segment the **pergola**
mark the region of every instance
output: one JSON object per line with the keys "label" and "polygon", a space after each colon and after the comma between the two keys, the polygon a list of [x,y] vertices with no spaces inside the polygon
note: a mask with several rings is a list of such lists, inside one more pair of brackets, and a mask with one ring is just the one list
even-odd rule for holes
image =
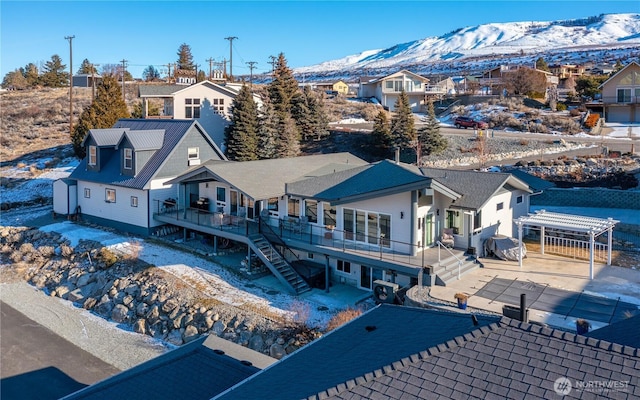
{"label": "pergola", "polygon": [[585,233],[589,235],[590,267],[590,279],[593,279],[594,257],[595,238],[608,231],[607,256],[607,265],[611,265],[612,237],[613,228],[618,221],[608,217],[607,219],[567,214],[548,212],[544,210],[540,210],[532,214],[515,219],[514,221],[518,227],[519,251],[519,266],[522,267],[522,261],[523,255],[522,246],[523,226],[539,227],[541,236],[541,254],[544,254],[545,232],[545,228],[558,229],[556,230]]}

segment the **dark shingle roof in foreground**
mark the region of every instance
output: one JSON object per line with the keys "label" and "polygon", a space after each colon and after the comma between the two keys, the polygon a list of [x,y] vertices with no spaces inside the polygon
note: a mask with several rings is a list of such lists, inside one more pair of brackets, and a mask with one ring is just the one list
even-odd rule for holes
{"label": "dark shingle roof in foreground", "polygon": [[[245,361],[251,361],[255,364],[265,367],[276,360],[250,350],[237,345],[214,336],[205,336],[112,377],[87,387],[64,398],[66,400],[91,400],[138,399],[171,400],[175,399],[206,400],[218,394],[234,384],[261,370]],[[225,348],[227,355],[219,350],[220,345]]]}
{"label": "dark shingle roof in foreground", "polygon": [[[427,349],[406,360],[402,360],[342,385],[331,387],[309,398],[336,399],[401,399],[410,398],[433,399],[507,399],[600,398],[635,399],[640,398],[640,350],[635,348],[505,318],[499,323],[484,327],[460,338],[448,341],[443,345]],[[568,393],[563,398],[556,390],[568,389]]]}
{"label": "dark shingle roof in foreground", "polygon": [[[346,389],[345,382],[356,380],[364,383],[363,376],[372,376],[372,370],[380,374],[391,366],[410,362],[413,356],[423,350],[442,345],[455,337],[465,335],[476,329],[469,314],[417,308],[381,305],[316,341],[311,343],[220,396],[221,399],[277,399],[281,400],[305,398],[334,387]],[[479,326],[486,326],[498,321],[499,317],[478,316]]]}

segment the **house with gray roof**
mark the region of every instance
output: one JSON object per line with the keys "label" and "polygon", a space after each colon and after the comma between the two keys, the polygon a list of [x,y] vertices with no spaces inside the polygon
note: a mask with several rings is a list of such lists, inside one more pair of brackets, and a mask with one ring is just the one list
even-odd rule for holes
{"label": "house with gray roof", "polygon": [[[288,275],[297,282],[282,282],[296,293],[306,289],[298,275],[283,264],[297,262],[312,264],[322,278],[321,288],[328,290],[333,283],[344,283],[369,291],[379,282],[390,282],[401,287],[414,285],[424,267],[429,267],[428,274],[442,284],[477,266],[473,249],[481,249],[483,240],[496,234],[512,235],[513,219],[527,214],[530,189],[526,184],[509,174],[468,171],[453,171],[423,168],[390,160],[368,163],[348,153],[335,153],[292,158],[238,162],[209,161],[191,168],[167,183],[179,184],[178,212],[154,215],[157,220],[212,236],[214,245],[220,237],[246,244],[277,276]],[[438,240],[446,228],[455,236],[455,249],[441,249],[446,256],[441,259]],[[191,199],[203,199],[204,207],[194,210]],[[268,254],[280,254],[276,261],[268,260]]]}
{"label": "house with gray roof", "polygon": [[[241,87],[234,84],[216,83],[205,80],[191,85],[169,84],[153,84],[139,85],[139,96],[143,102],[143,118],[164,118],[197,120],[202,127],[206,130],[220,148],[224,146],[224,129],[230,124],[230,107],[237,96]],[[162,101],[161,116],[149,116],[149,100]],[[262,102],[258,95],[254,95],[254,101],[260,106]]]}
{"label": "house with gray roof", "polygon": [[633,399],[640,397],[640,349],[636,346],[624,345],[502,317],[476,316],[475,324],[470,314],[382,305],[333,331],[214,397],[215,400],[249,398],[308,399],[524,399],[598,398]]}
{"label": "house with gray roof", "polygon": [[207,400],[222,392],[233,385],[271,365],[278,360],[213,335],[204,336],[109,378],[100,381],[64,397],[65,400],[145,399],[166,400],[176,399]]}
{"label": "house with gray roof", "polygon": [[54,212],[64,215],[80,215],[83,219],[131,233],[150,235],[163,224],[153,219],[153,211],[161,206],[165,200],[177,198],[177,186],[165,183],[193,165],[200,164],[201,160],[227,160],[224,155],[208,134],[197,121],[184,120],[121,119],[110,129],[91,129],[82,144],[86,149],[86,156],[66,179],[54,182]]}
{"label": "house with gray roof", "polygon": [[406,70],[399,71],[382,77],[361,77],[359,80],[358,97],[365,98],[375,98],[387,110],[394,111],[395,104],[401,92],[405,93],[409,100],[409,104],[413,112],[426,112],[427,87],[430,80],[425,77]]}

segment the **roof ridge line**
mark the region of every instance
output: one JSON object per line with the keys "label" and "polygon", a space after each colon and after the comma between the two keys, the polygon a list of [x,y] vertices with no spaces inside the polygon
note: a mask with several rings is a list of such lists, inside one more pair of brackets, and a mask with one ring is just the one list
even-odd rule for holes
{"label": "roof ridge line", "polygon": [[622,355],[640,357],[640,349],[632,346],[620,344],[577,334],[571,332],[545,326],[524,322],[506,317],[503,317],[500,322],[506,325],[545,336],[552,337],[569,342],[588,346],[594,348],[609,351]]}
{"label": "roof ridge line", "polygon": [[384,375],[407,367],[410,365],[441,353],[477,339],[504,327],[502,320],[473,330],[463,335],[457,336],[442,343],[417,353],[405,357],[372,371],[325,389],[322,391],[307,397],[306,400],[322,400],[328,397],[335,396],[358,385],[365,383]]}

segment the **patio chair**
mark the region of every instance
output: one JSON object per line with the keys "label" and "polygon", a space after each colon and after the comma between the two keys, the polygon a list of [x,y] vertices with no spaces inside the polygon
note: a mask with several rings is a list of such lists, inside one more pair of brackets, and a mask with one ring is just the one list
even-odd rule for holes
{"label": "patio chair", "polygon": [[455,242],[453,234],[453,229],[451,228],[445,228],[447,229],[443,229],[443,232],[441,236],[440,242],[445,246],[449,248],[453,248],[455,243]]}

